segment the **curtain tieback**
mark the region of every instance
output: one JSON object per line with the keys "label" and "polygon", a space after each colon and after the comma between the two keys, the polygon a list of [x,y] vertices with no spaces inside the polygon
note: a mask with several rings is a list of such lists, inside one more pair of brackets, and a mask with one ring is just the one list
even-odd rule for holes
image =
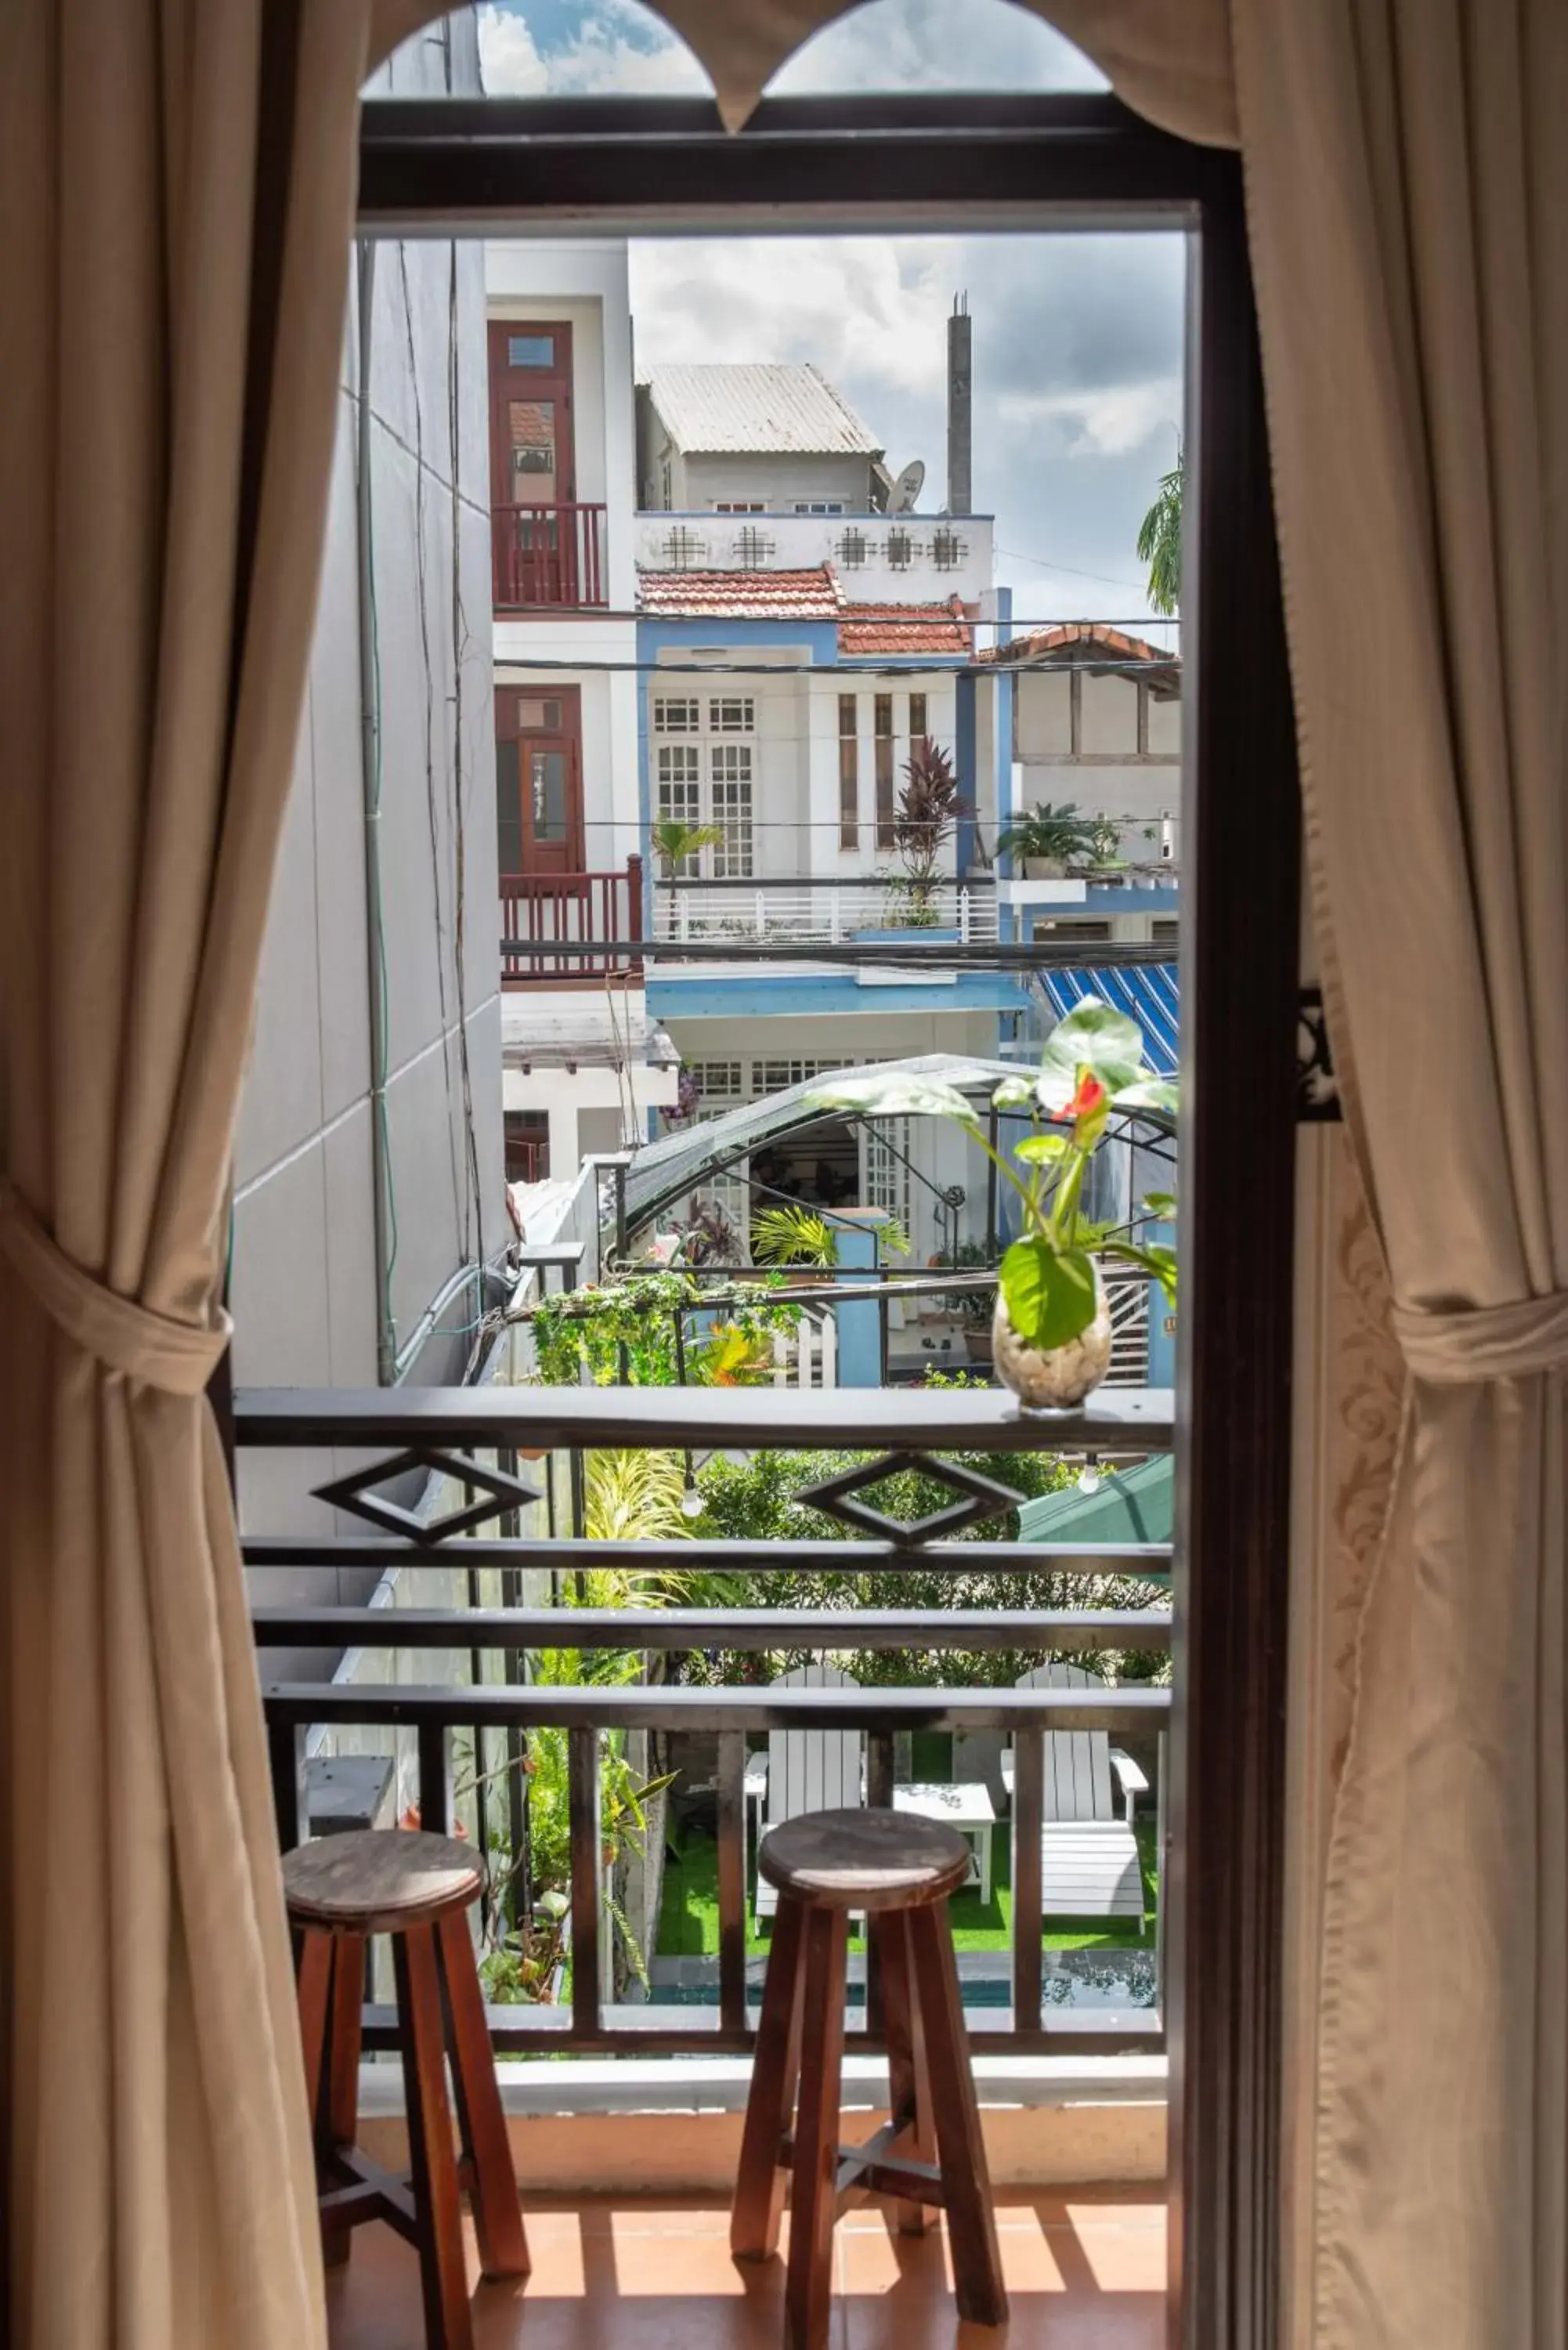
{"label": "curtain tieback", "polygon": [[172,1319],[104,1286],[58,1247],[10,1182],[0,1178],[0,1252],[21,1283],[57,1326],[106,1367],[165,1392],[193,1397],[203,1390],[228,1343],[232,1326],[225,1312],[215,1327],[199,1327]]}
{"label": "curtain tieback", "polygon": [[1568,1290],[1492,1307],[1438,1311],[1396,1306],[1391,1318],[1408,1368],[1417,1377],[1438,1384],[1476,1384],[1568,1368]]}

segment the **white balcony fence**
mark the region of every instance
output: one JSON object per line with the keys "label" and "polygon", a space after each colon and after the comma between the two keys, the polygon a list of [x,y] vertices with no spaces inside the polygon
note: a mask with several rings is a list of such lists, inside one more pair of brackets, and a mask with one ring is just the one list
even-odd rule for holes
{"label": "white balcony fence", "polygon": [[838,883],[804,880],[796,885],[686,888],[661,883],[655,887],[652,935],[655,943],[766,941],[838,943],[877,934],[929,934],[934,943],[943,933],[963,943],[995,941],[998,932],[994,887],[940,879],[925,889],[891,877],[885,880]]}

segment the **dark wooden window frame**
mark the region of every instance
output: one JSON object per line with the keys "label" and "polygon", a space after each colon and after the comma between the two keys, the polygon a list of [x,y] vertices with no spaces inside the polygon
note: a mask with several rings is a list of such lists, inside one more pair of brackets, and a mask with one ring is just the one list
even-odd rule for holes
{"label": "dark wooden window frame", "polygon": [[[576,499],[576,457],[575,442],[574,358],[573,328],[568,321],[491,317],[487,339],[491,461],[491,504],[499,510],[519,503],[567,507]],[[552,499],[517,501],[512,494],[507,400],[502,390],[503,379],[513,373],[535,373],[542,390],[557,406],[555,477],[556,488]],[[511,369],[506,357],[509,339],[530,335],[552,337],[556,351],[554,366],[534,370]]]}
{"label": "dark wooden window frame", "polygon": [[1275,2350],[1282,2245],[1281,2106],[1282,1885],[1299,799],[1255,326],[1238,159],[1165,137],[1106,97],[963,97],[765,100],[740,136],[726,136],[709,100],[381,100],[364,108],[358,225],[364,234],[505,234],[518,228],[639,234],[684,230],[1175,227],[1191,230],[1187,619],[1197,638],[1185,679],[1187,804],[1180,950],[1186,1055],[1208,1082],[1189,1090],[1181,1143],[1186,1301],[1180,1322],[1178,1385],[1181,1498],[1176,1563],[1178,1700],[1174,1721],[1168,1956],[1171,2064],[1171,2337],[1181,2350]]}
{"label": "dark wooden window frame", "polygon": [[873,700],[873,765],[876,840],[878,850],[890,849],[895,846],[895,726],[894,698],[891,691],[875,693]]}
{"label": "dark wooden window frame", "polygon": [[837,731],[839,770],[839,849],[856,851],[859,844],[859,696],[852,691],[837,696]]}

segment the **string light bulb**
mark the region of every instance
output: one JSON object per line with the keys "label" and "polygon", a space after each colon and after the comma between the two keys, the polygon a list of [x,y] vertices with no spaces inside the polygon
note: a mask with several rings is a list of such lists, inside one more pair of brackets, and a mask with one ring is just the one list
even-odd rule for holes
{"label": "string light bulb", "polygon": [[1091,1495],[1099,1490],[1101,1482],[1101,1475],[1096,1454],[1089,1453],[1085,1458],[1076,1481],[1078,1490],[1085,1495]]}

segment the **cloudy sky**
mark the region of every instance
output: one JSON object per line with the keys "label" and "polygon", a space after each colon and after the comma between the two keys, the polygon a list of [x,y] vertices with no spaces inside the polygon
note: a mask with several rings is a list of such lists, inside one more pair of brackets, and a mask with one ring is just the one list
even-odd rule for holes
{"label": "cloudy sky", "polygon": [[[1180,412],[1183,255],[1179,237],[1071,235],[646,241],[632,245],[631,279],[639,369],[672,359],[815,361],[865,417],[897,471],[917,455],[928,465],[923,509],[941,506],[945,475],[945,323],[955,292],[967,291],[973,322],[976,506],[997,516],[998,577],[1012,585],[1020,619],[1141,617],[1148,611],[1134,546],[1138,523],[1174,453]],[[780,93],[948,88],[1103,88],[1090,64],[1053,29],[1003,0],[874,0],[807,43],[772,86]],[[706,91],[708,82],[688,50],[635,0],[508,0],[479,8],[485,84],[496,95],[628,90],[646,95]]]}

